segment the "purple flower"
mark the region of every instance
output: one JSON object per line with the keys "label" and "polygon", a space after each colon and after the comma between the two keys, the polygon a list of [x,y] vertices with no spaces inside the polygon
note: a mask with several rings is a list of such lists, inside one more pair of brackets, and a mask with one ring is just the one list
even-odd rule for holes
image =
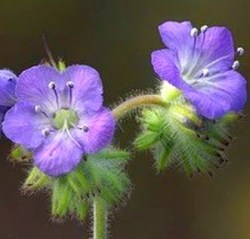
{"label": "purple flower", "polygon": [[97,71],[88,66],[80,65],[73,65],[60,72],[53,68],[45,65],[39,65],[26,70],[19,77],[16,89],[16,94],[18,102],[6,115],[3,125],[3,130],[7,137],[16,143],[20,144],[24,147],[33,151],[34,155],[34,163],[39,169],[48,175],[53,176],[57,176],[68,173],[75,168],[82,159],[84,154],[90,154],[95,153],[105,147],[111,142],[114,132],[115,122],[110,111],[102,106],[103,100],[103,92],[101,79]]}
{"label": "purple flower", "polygon": [[11,71],[7,70],[0,70],[0,133],[1,135],[2,127],[2,123],[5,113],[15,104],[16,100],[15,96],[16,78],[17,78]]}
{"label": "purple flower", "polygon": [[206,26],[201,27],[200,31],[192,26],[191,22],[166,22],[159,26],[159,32],[164,43],[168,48],[152,52],[152,64],[155,71],[163,81],[165,80],[183,91],[184,97],[194,105],[200,115],[210,119],[218,118],[230,111],[238,112],[243,108],[247,98],[246,85],[245,79],[236,71],[240,63],[234,60],[236,54],[241,55],[244,53],[243,48],[238,48],[235,52],[232,35],[226,27],[213,27],[209,28]]}

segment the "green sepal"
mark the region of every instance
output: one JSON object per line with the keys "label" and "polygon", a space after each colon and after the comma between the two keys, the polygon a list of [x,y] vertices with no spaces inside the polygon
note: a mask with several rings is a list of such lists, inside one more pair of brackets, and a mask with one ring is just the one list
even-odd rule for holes
{"label": "green sepal", "polygon": [[172,142],[166,139],[164,140],[160,140],[157,144],[156,142],[154,149],[153,147],[153,152],[155,160],[155,166],[158,172],[160,172],[166,169],[167,166],[170,165],[173,158],[171,157],[172,149],[174,145]]}
{"label": "green sepal", "polygon": [[147,149],[152,145],[156,143],[159,139],[159,135],[157,133],[150,131],[145,131],[138,135],[136,139],[135,140],[134,144],[135,144],[138,150],[143,150]]}
{"label": "green sepal", "polygon": [[8,157],[10,161],[15,162],[27,162],[31,160],[32,159],[32,155],[31,152],[30,152],[19,145],[14,145],[11,149],[11,151],[9,157]]}
{"label": "green sepal", "polygon": [[61,59],[60,59],[58,63],[57,67],[60,72],[64,71],[66,69],[66,65],[64,61]]}
{"label": "green sepal", "polygon": [[31,169],[23,186],[24,192],[29,192],[38,191],[44,189],[50,193],[51,197],[51,213],[54,218],[59,219],[68,215],[75,217],[82,222],[88,213],[88,209],[92,207],[93,200],[97,197],[101,198],[106,201],[109,206],[119,203],[127,194],[131,184],[127,174],[123,171],[124,167],[128,161],[130,156],[128,152],[114,148],[111,146],[96,154],[85,156],[85,157],[75,170],[63,176],[55,178],[47,176],[35,167]]}
{"label": "green sepal", "polygon": [[163,108],[157,107],[149,109],[144,109],[139,119],[142,129],[141,133],[137,136],[134,142],[136,149],[143,150],[149,149],[153,151],[155,162],[155,167],[159,173],[161,171],[172,165],[183,168],[187,175],[192,176],[193,174],[198,172],[211,174],[211,170],[218,167],[222,163],[227,161],[224,151],[232,138],[229,134],[229,130],[232,125],[239,117],[236,113],[229,113],[220,119],[216,120],[207,120],[198,117],[192,106],[179,97],[170,101],[167,107]]}
{"label": "green sepal", "polygon": [[[90,192],[92,196],[97,194],[111,205],[115,204],[120,201],[123,197],[125,193],[129,190],[130,185],[130,181],[127,175],[123,169],[129,158],[129,154],[125,151],[115,149],[115,148],[111,147],[102,151],[102,152],[98,154],[90,155],[87,157],[87,161],[84,163],[86,172],[91,181],[91,190]],[[111,193],[112,197],[109,197]]]}
{"label": "green sepal", "polygon": [[33,167],[28,174],[28,175],[22,187],[22,190],[25,192],[33,192],[38,191],[45,188],[50,187],[51,184],[53,183],[52,178],[51,178],[47,176],[43,173],[36,167]]}

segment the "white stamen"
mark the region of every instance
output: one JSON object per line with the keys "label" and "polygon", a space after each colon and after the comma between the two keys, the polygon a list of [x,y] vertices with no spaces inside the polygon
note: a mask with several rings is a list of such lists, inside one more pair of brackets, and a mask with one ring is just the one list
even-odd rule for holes
{"label": "white stamen", "polygon": [[209,26],[205,25],[201,27],[200,30],[202,33],[207,32],[205,31],[209,28],[207,27]]}
{"label": "white stamen", "polygon": [[237,50],[238,55],[242,56],[243,55],[245,51],[244,48],[240,47],[238,47]]}
{"label": "white stamen", "polygon": [[239,68],[240,64],[240,62],[238,61],[234,61],[233,66],[232,64],[232,69],[235,70],[237,70]]}
{"label": "white stamen", "polygon": [[42,134],[45,136],[48,136],[50,133],[50,129],[48,128],[46,128],[42,130]]}
{"label": "white stamen", "polygon": [[51,89],[55,89],[56,85],[55,82],[51,81],[48,85],[49,88]]}
{"label": "white stamen", "polygon": [[58,94],[56,89],[56,85],[55,82],[51,81],[48,85],[49,88],[52,89],[55,95],[57,105],[59,108],[59,99]]}
{"label": "white stamen", "polygon": [[209,69],[205,68],[206,69],[203,69],[202,73],[203,77],[207,77],[209,74]]}
{"label": "white stamen", "polygon": [[76,139],[72,136],[68,128],[67,123],[65,120],[64,127],[64,131],[65,129],[70,139],[81,149],[83,148],[81,146]]}
{"label": "white stamen", "polygon": [[199,36],[198,35],[199,32],[197,28],[192,28],[190,32],[190,35],[193,37]]}
{"label": "white stamen", "polygon": [[65,84],[70,88],[73,88],[74,86],[74,82],[73,81],[69,81]]}
{"label": "white stamen", "polygon": [[50,117],[46,114],[47,113],[43,111],[40,105],[36,105],[35,107],[35,111],[38,113],[42,113],[45,117],[49,118]]}
{"label": "white stamen", "polygon": [[42,112],[41,107],[42,106],[36,105],[35,107],[35,111],[38,113]]}

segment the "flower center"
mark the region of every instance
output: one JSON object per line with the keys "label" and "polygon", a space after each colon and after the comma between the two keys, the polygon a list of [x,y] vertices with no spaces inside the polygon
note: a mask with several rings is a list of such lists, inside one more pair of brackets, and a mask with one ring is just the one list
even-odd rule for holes
{"label": "flower center", "polygon": [[70,109],[59,109],[61,110],[57,111],[53,119],[53,122],[56,129],[61,129],[65,127],[67,127],[69,129],[73,127],[78,123],[79,119],[78,115],[77,114],[74,110]]}

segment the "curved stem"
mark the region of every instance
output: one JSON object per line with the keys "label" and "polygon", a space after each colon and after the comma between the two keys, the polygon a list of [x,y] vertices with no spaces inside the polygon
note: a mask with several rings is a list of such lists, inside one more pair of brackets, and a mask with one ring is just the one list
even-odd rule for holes
{"label": "curved stem", "polygon": [[102,199],[98,197],[95,197],[93,203],[93,218],[94,222],[93,229],[93,239],[107,239],[107,207],[106,202]]}
{"label": "curved stem", "polygon": [[156,105],[164,107],[168,104],[164,101],[163,101],[162,97],[158,95],[143,95],[141,96],[137,96],[133,98],[129,99],[121,104],[114,108],[112,112],[113,116],[117,119],[119,119],[123,117],[130,111],[140,107]]}

